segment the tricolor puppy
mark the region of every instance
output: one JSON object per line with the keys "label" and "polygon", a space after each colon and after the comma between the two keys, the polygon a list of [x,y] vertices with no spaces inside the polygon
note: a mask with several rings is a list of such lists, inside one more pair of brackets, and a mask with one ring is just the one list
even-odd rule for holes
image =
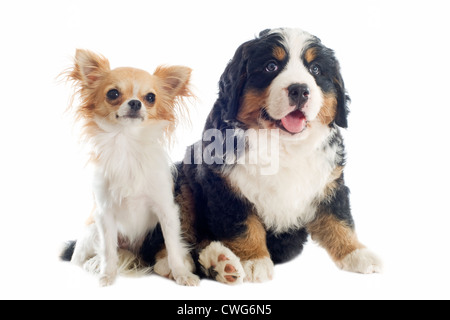
{"label": "tricolor puppy", "polygon": [[[262,282],[273,278],[274,264],[289,261],[300,254],[309,235],[325,249],[339,268],[352,272],[365,273],[380,272],[381,261],[358,240],[350,209],[349,190],[344,182],[345,150],[340,130],[347,127],[348,104],[349,100],[334,52],[309,33],[295,29],[275,29],[262,31],[257,38],[241,45],[221,76],[219,96],[206,122],[205,132],[222,132],[224,153],[216,152],[222,159],[213,163],[203,158],[210,151],[210,141],[203,141],[189,148],[184,163],[178,166],[179,172],[176,187],[176,198],[182,209],[182,225],[188,241],[196,246],[198,265],[206,275],[223,283],[236,284],[243,281]],[[264,175],[265,166],[278,162],[276,172]],[[164,254],[158,254],[155,270],[164,265]],[[243,151],[257,150],[256,161],[248,161],[249,154]],[[268,130],[267,139],[260,139],[256,133]],[[274,151],[269,145],[278,140],[278,148]],[[230,149],[227,144],[234,141],[236,147]]]}
{"label": "tricolor puppy", "polygon": [[104,286],[112,284],[116,278],[119,260],[118,249],[127,249],[134,253],[138,253],[147,234],[160,224],[167,248],[168,256],[168,265],[177,283],[184,285],[196,285],[200,279],[191,272],[194,267],[187,247],[181,237],[179,206],[174,202],[173,191],[173,180],[170,162],[166,149],[183,107],[183,99],[190,96],[189,83],[191,72],[189,68],[180,66],[166,67],[158,67],[153,75],[141,70],[130,68],[119,68],[111,70],[108,60],[89,51],[77,50],[74,67],[67,72],[67,78],[75,83],[81,102],[76,111],[78,119],[83,121],[85,138],[92,146],[91,163],[95,166],[94,183],[95,209],[83,236],[77,241],[72,257],[70,248],[62,255],[77,265],[84,265],[94,257],[98,257],[100,262],[100,284]]}

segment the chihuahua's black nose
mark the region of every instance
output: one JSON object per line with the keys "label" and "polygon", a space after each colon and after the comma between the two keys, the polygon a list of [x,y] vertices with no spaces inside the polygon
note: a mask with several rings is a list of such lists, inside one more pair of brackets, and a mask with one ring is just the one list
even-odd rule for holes
{"label": "chihuahua's black nose", "polygon": [[135,111],[139,111],[141,109],[142,105],[142,103],[138,100],[132,100],[128,102],[129,107],[130,105],[131,110]]}

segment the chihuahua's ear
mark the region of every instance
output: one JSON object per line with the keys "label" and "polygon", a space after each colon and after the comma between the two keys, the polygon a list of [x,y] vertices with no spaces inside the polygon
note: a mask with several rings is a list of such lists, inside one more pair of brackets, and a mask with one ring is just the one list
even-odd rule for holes
{"label": "chihuahua's ear", "polygon": [[189,87],[190,78],[191,78],[192,69],[184,66],[160,66],[155,70],[154,75],[161,79],[163,84],[163,89],[173,97],[177,96],[186,97],[192,96]]}
{"label": "chihuahua's ear", "polygon": [[100,80],[104,77],[106,73],[110,71],[110,65],[108,60],[104,57],[100,55],[94,53],[88,50],[77,49],[75,57],[75,67],[73,71],[72,77],[84,83],[89,87],[93,87]]}

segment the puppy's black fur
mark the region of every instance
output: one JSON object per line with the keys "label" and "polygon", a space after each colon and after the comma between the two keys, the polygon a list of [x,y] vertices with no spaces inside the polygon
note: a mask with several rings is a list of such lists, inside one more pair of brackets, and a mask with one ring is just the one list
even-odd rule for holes
{"label": "puppy's black fur", "polygon": [[[291,58],[301,58],[307,70],[313,64],[320,66],[321,74],[314,77],[324,94],[333,94],[336,98],[336,116],[330,124],[330,136],[322,148],[335,148],[339,155],[336,167],[345,165],[345,151],[343,141],[338,127],[347,128],[348,104],[350,99],[346,92],[339,65],[333,51],[322,44],[318,38],[312,37],[305,46],[303,53],[314,47],[315,56],[313,61],[307,61],[306,57],[292,57],[288,47],[287,49],[282,34],[268,30],[263,30],[258,37],[243,44],[239,47],[220,78],[218,98],[207,119],[203,130],[218,129],[225,138],[227,129],[249,129],[248,125],[237,119],[244,95],[251,90],[262,93],[284,69]],[[237,163],[226,163],[225,142],[223,140],[224,152],[216,155],[216,161],[210,164],[203,162],[195,164],[195,154],[203,154],[210,141],[199,142],[188,148],[183,162],[177,165],[178,172],[175,193],[181,193],[179,186],[183,184],[189,187],[193,195],[192,199],[195,209],[193,226],[190,230],[195,240],[194,245],[199,251],[204,247],[198,244],[211,241],[223,241],[238,238],[247,231],[246,222],[250,214],[256,214],[254,205],[237,190],[231,187],[226,175]],[[291,260],[300,254],[308,237],[308,230],[303,227],[291,229],[281,233],[270,229],[266,230],[267,245],[273,262],[282,263]],[[318,200],[316,204],[318,214],[324,213],[334,215],[338,220],[346,223],[351,228],[355,227],[350,211],[349,190],[344,183],[343,174],[337,180],[335,189],[332,197]],[[268,73],[264,71],[266,63],[275,60],[279,68],[276,72]],[[285,55],[281,57],[273,57],[274,49],[278,47],[285,50]],[[152,261],[147,252],[151,246],[147,241],[142,250],[147,261]],[[237,133],[233,138],[237,140],[241,139]],[[199,252],[195,252],[193,256],[197,257]],[[235,154],[240,150],[234,149]]]}

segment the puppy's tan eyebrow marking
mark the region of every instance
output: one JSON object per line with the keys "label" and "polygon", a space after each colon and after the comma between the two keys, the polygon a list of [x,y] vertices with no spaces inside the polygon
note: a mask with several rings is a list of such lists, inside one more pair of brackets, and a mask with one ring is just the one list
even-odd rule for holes
{"label": "puppy's tan eyebrow marking", "polygon": [[313,47],[306,50],[305,54],[305,58],[307,62],[307,63],[311,63],[317,56],[317,48]]}
{"label": "puppy's tan eyebrow marking", "polygon": [[277,60],[281,61],[285,59],[286,55],[286,51],[281,47],[278,46],[273,49],[273,55]]}

